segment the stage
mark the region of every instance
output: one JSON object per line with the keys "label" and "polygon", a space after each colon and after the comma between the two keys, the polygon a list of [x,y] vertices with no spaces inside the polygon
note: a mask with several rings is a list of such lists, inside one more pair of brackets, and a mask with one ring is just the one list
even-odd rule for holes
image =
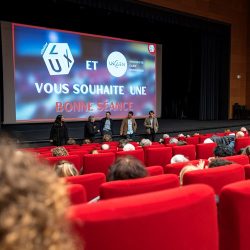
{"label": "stage", "polygon": [[[250,129],[250,120],[227,120],[205,121],[196,120],[178,119],[158,119],[159,125],[159,130],[156,139],[159,140],[163,134],[167,133],[171,136],[175,136],[180,133],[192,135],[197,132],[199,133],[220,132],[224,131],[225,129],[229,129],[233,131],[239,130],[243,126]],[[38,124],[30,124],[2,125],[2,132],[6,132],[16,139],[16,140],[20,146],[45,146],[49,145],[49,139],[50,129],[52,125],[51,123],[42,124],[36,123]],[[69,137],[74,138],[77,142],[77,143],[81,144],[84,137],[84,122],[66,122],[68,129]],[[136,140],[140,141],[139,140],[145,136],[145,130],[143,124],[145,119],[138,119],[137,122],[138,126]],[[119,134],[121,120],[114,120],[114,135],[113,139],[118,140],[121,138]],[[96,140],[101,141],[101,135],[98,135]]]}

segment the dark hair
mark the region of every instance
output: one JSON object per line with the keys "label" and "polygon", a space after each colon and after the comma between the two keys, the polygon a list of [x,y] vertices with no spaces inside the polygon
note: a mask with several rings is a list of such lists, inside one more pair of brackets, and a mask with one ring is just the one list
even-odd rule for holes
{"label": "dark hair", "polygon": [[55,122],[62,122],[62,119],[63,115],[57,115],[56,120],[55,118]]}
{"label": "dark hair", "polygon": [[128,114],[131,114],[133,116],[134,115],[133,111],[129,111]]}
{"label": "dark hair", "polygon": [[250,146],[248,146],[242,149],[240,150],[242,150],[241,154],[244,154],[248,156],[250,155]]}
{"label": "dark hair", "polygon": [[120,180],[133,179],[146,177],[148,174],[146,168],[141,161],[132,156],[128,155],[124,157],[119,157],[115,162],[109,169],[109,170],[107,178],[108,181]]}
{"label": "dark hair", "polygon": [[225,145],[221,144],[221,145],[216,146],[214,150],[214,155],[220,157],[222,157],[234,155],[233,149],[227,145]]}
{"label": "dark hair", "polygon": [[218,157],[213,159],[212,159],[208,166],[209,168],[213,168],[214,167],[228,165],[232,164],[232,162],[222,158]]}
{"label": "dark hair", "polygon": [[109,111],[107,111],[106,114],[110,114],[111,116],[111,112]]}
{"label": "dark hair", "polygon": [[150,113],[154,114],[154,111],[152,109],[150,112],[149,110],[149,115]]}

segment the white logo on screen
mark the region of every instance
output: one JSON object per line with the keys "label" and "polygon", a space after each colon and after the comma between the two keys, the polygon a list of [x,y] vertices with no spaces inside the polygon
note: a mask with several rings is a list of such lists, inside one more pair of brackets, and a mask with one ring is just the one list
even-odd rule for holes
{"label": "white logo on screen", "polygon": [[44,48],[43,58],[50,75],[64,75],[69,74],[71,68],[74,62],[73,56],[67,43],[49,43],[45,49]]}
{"label": "white logo on screen", "polygon": [[121,53],[117,51],[114,51],[108,56],[107,61],[107,66],[109,73],[115,77],[120,77],[124,75],[126,73],[127,69],[127,61],[124,55]]}

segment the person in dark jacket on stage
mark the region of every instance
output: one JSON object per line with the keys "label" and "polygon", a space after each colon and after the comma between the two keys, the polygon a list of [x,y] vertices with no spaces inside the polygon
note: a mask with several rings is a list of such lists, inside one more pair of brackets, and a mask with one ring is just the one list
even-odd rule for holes
{"label": "person in dark jacket on stage", "polygon": [[50,141],[53,145],[57,146],[61,146],[67,144],[68,138],[69,140],[68,134],[68,130],[66,124],[65,124],[63,115],[58,115],[55,120],[54,123],[51,128],[50,135]]}
{"label": "person in dark jacket on stage", "polygon": [[111,118],[111,112],[107,111],[105,117],[101,119],[100,124],[100,129],[101,135],[103,135],[107,134],[111,136],[112,138],[113,130],[113,120]]}
{"label": "person in dark jacket on stage", "polygon": [[95,138],[95,135],[100,132],[100,131],[96,123],[95,122],[95,117],[93,116],[89,116],[88,118],[88,122],[86,122],[84,129],[84,136],[85,140],[88,139],[92,142],[94,142]]}

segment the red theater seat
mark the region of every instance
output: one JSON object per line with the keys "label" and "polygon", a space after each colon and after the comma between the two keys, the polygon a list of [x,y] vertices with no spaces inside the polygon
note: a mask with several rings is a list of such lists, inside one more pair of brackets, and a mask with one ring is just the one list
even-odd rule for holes
{"label": "red theater seat", "polygon": [[[142,149],[135,149],[137,150],[127,151],[120,151],[116,152],[116,158],[128,155],[131,155],[138,159],[143,163],[144,163],[144,150]],[[156,165],[155,163],[154,165]]]}
{"label": "red theater seat", "polygon": [[145,165],[147,166],[151,166],[156,165],[164,166],[169,163],[172,157],[172,148],[170,147],[164,147],[156,148],[146,147],[144,150],[145,161]]}
{"label": "red theater seat", "polygon": [[163,190],[165,189],[177,187],[179,186],[179,180],[177,176],[175,175],[157,175],[159,176],[154,176],[142,178],[125,180],[113,181],[108,182],[104,183],[100,186],[100,198],[103,199],[108,199],[117,197],[133,195],[137,194],[150,192]]}
{"label": "red theater seat", "polygon": [[244,167],[245,173],[245,179],[250,179],[250,164],[246,164]]}
{"label": "red theater seat", "polygon": [[145,169],[148,171],[149,176],[152,176],[164,174],[164,171],[162,166],[150,166]]}
{"label": "red theater seat", "polygon": [[68,183],[75,184],[80,184],[85,188],[87,197],[87,201],[89,201],[94,198],[98,196],[99,196],[100,192],[99,187],[100,189],[100,185],[106,181],[106,178],[104,174],[102,173],[94,173],[92,174],[88,174],[77,176],[66,177],[65,179]]}
{"label": "red theater seat", "polygon": [[[164,173],[169,174],[174,174],[179,175],[180,172],[183,167],[187,165],[197,165],[199,162],[199,160],[195,160],[191,161],[185,162],[180,162],[176,163],[168,164],[162,168],[164,168]],[[206,159],[205,161],[205,165],[207,165],[208,161]]]}
{"label": "red theater seat", "polygon": [[66,156],[62,156],[52,157],[47,157],[46,160],[50,163],[48,164],[53,165],[57,163],[58,161],[65,160],[70,162],[73,163],[77,170],[80,171],[81,167],[82,167],[81,162],[80,156],[76,155],[70,155]]}
{"label": "red theater seat", "polygon": [[209,157],[213,157],[214,155],[214,150],[217,145],[216,143],[207,143],[203,144],[197,144],[196,147],[196,158],[199,159],[208,159]]}
{"label": "red theater seat", "polygon": [[79,184],[69,184],[67,187],[67,189],[72,206],[73,205],[75,205],[87,202],[87,196],[86,191],[83,185]]}
{"label": "red theater seat", "polygon": [[234,183],[226,186],[221,190],[220,197],[220,201],[218,206],[219,220],[220,242],[220,250],[250,250],[250,242],[249,238],[250,232],[250,217],[249,213],[250,203],[250,180],[246,180],[248,181],[243,181]]}
{"label": "red theater seat", "polygon": [[181,154],[185,156],[185,157],[191,161],[191,160],[195,160],[196,158],[196,149],[195,145],[184,145],[182,146],[174,146],[172,149],[172,154],[173,156],[177,154]]}
{"label": "red theater seat", "polygon": [[83,174],[100,172],[105,174],[106,175],[107,175],[109,167],[114,163],[115,159],[115,154],[111,152],[110,153],[94,154],[88,154],[83,156]]}
{"label": "red theater seat", "polygon": [[68,212],[68,216],[74,227],[74,234],[77,233],[83,241],[85,250],[95,250],[99,249],[118,250],[159,250],[163,249],[176,250],[218,250],[218,239],[217,210],[214,198],[214,193],[212,189],[205,185],[193,185],[187,187],[177,188],[144,194],[106,200],[91,204],[84,204],[71,207]]}
{"label": "red theater seat", "polygon": [[246,147],[250,145],[250,137],[243,137],[241,138],[236,138],[235,141],[235,145],[234,149],[235,147],[235,151],[237,154],[240,150],[241,149]]}
{"label": "red theater seat", "polygon": [[228,156],[222,158],[224,159],[228,159],[226,160],[230,161],[234,163],[237,163],[243,165],[249,164],[249,157],[246,155],[232,155],[234,156]]}
{"label": "red theater seat", "polygon": [[199,143],[199,137],[198,136],[195,136],[191,137],[186,137],[186,139],[185,139],[188,145],[189,144],[190,145],[191,144],[195,145]]}
{"label": "red theater seat", "polygon": [[244,166],[237,164],[232,164],[230,165],[222,166],[214,168],[199,170],[191,171],[184,174],[183,181],[183,185],[194,184],[200,183],[210,185],[214,190],[216,194],[220,194],[219,193],[223,186],[224,186],[231,183],[244,180],[245,178]]}

